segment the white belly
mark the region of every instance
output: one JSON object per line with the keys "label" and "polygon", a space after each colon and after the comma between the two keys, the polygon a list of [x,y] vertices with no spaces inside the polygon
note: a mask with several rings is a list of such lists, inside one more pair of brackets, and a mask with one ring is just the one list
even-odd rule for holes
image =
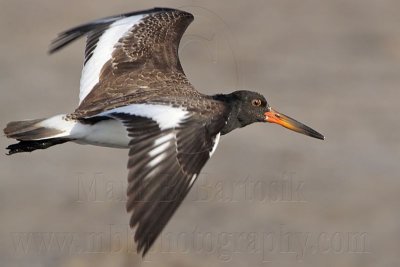
{"label": "white belly", "polygon": [[109,147],[125,148],[129,147],[130,138],[125,127],[119,119],[112,119],[115,114],[125,114],[144,117],[151,119],[156,122],[161,130],[172,128],[178,125],[187,117],[188,113],[185,109],[172,107],[164,105],[142,104],[133,104],[121,107],[105,111],[95,116],[105,116],[111,119],[101,121],[93,125],[85,124],[78,122],[74,125],[69,135],[71,137],[78,143]]}
{"label": "white belly", "polygon": [[72,132],[72,136],[76,137],[75,142],[81,144],[87,144],[99,146],[119,148],[127,148],[130,141],[128,134],[125,127],[121,121],[111,119],[107,120],[101,121],[93,125],[90,125],[78,123],[74,128]]}

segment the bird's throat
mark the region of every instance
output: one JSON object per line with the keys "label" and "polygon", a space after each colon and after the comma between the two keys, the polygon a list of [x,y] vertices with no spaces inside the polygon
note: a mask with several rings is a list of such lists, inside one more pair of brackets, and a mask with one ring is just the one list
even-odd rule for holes
{"label": "bird's throat", "polygon": [[231,94],[219,94],[212,97],[214,98],[214,99],[222,102],[226,105],[228,113],[226,117],[227,117],[226,123],[224,127],[223,127],[221,131],[221,135],[224,135],[230,132],[235,129],[240,128],[244,126],[240,121],[238,118],[238,115],[240,110],[240,106],[236,98]]}

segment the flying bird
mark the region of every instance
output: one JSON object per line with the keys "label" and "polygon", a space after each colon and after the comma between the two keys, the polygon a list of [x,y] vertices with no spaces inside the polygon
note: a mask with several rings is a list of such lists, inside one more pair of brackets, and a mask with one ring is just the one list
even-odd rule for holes
{"label": "flying bird", "polygon": [[4,130],[6,136],[19,142],[7,147],[9,154],[33,151],[68,142],[129,149],[128,167],[127,212],[131,213],[130,226],[135,229],[134,239],[137,244],[137,251],[144,256],[168,222],[193,185],[203,167],[215,151],[220,137],[234,130],[256,122],[266,122],[275,123],[297,132],[320,139],[325,139],[323,135],[299,122],[271,108],[264,96],[258,93],[249,91],[237,91],[227,94],[205,95],[196,90],[187,79],[181,65],[178,55],[178,49],[181,38],[189,24],[194,20],[193,15],[187,12],[168,8],[155,8],[104,18],[71,29],[59,34],[50,47],[50,53],[55,52],[81,37],[87,36],[84,63],[80,83],[79,105],[74,112],[41,119],[9,122]]}

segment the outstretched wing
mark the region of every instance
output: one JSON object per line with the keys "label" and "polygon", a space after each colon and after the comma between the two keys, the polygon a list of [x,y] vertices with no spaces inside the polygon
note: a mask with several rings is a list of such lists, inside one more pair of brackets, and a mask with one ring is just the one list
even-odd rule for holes
{"label": "outstretched wing", "polygon": [[188,116],[182,113],[174,128],[159,121],[163,118],[161,114],[154,118],[138,116],[127,113],[111,113],[110,116],[123,121],[131,138],[128,165],[129,170],[128,181],[128,200],[126,208],[128,212],[132,212],[130,226],[136,229],[134,238],[137,243],[137,251],[145,254],[154,242],[185,197],[196,179],[202,168],[211,156],[217,145],[220,133],[214,133],[215,129],[219,129],[225,124],[222,120],[213,123],[213,127],[209,128],[205,123]]}
{"label": "outstretched wing", "polygon": [[80,105],[74,114],[79,117],[94,115],[99,112],[117,107],[128,100],[132,103],[138,103],[154,95],[161,97],[160,91],[168,91],[164,89],[174,88],[176,92],[182,95],[182,91],[196,92],[187,80],[180,63],[178,55],[179,42],[188,25],[193,21],[193,15],[183,11],[165,8],[155,8],[153,9],[105,18],[71,29],[60,34],[53,42],[50,48],[50,52],[56,51],[82,36],[87,35],[87,40],[84,65],[80,83]]}
{"label": "outstretched wing", "polygon": [[225,109],[221,105],[213,102],[196,91],[188,81],[182,69],[178,55],[179,42],[184,32],[193,19],[192,15],[182,11],[170,9],[153,9],[103,19],[69,30],[59,36],[53,44],[50,51],[56,51],[76,39],[84,35],[88,36],[81,82],[80,105],[71,116],[79,119],[100,116],[111,117],[122,121],[126,127],[131,138],[128,164],[129,175],[127,211],[132,212],[130,226],[136,228],[135,237],[139,252],[146,253],[187,194],[200,171],[212,154],[218,141],[219,133],[225,123],[225,118],[219,115],[214,117],[193,110],[192,104],[204,105],[209,113],[214,108]]}

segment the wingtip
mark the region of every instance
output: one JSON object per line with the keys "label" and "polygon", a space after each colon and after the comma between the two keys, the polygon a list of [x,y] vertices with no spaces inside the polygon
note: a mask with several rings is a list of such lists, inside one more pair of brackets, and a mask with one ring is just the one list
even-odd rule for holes
{"label": "wingtip", "polygon": [[143,242],[145,243],[138,243],[137,248],[137,252],[139,256],[140,254],[143,259],[147,254],[148,253],[150,248],[151,248],[151,245],[147,242]]}

